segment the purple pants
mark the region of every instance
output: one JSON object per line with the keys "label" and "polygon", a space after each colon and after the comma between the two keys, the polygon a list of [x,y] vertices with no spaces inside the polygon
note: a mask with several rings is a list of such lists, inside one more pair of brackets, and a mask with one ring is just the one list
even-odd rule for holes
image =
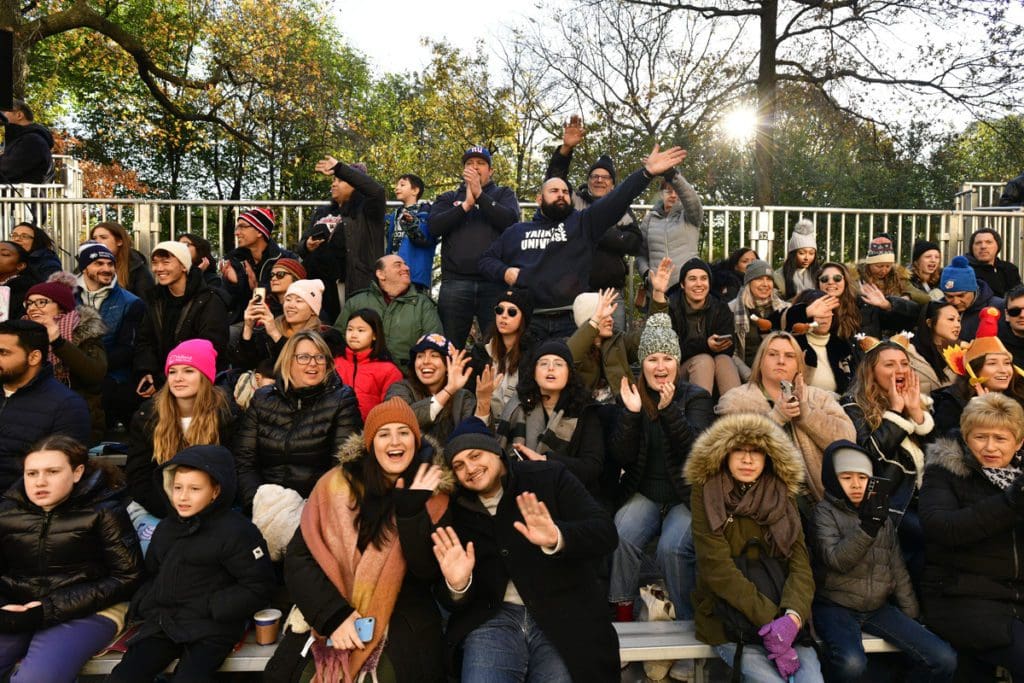
{"label": "purple pants", "polygon": [[10,672],[20,659],[20,666],[10,679],[11,683],[73,683],[84,664],[112,640],[116,632],[116,624],[108,618],[96,614],[65,622],[32,633],[0,634],[0,678]]}

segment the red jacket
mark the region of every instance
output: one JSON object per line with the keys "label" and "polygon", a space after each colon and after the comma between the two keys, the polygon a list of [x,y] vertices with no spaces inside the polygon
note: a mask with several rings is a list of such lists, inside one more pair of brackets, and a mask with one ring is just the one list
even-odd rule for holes
{"label": "red jacket", "polygon": [[390,361],[370,359],[369,350],[354,353],[349,349],[345,349],[342,355],[334,358],[335,367],[343,382],[354,389],[363,421],[372,408],[384,401],[387,390],[392,384],[403,379],[403,375],[397,366]]}

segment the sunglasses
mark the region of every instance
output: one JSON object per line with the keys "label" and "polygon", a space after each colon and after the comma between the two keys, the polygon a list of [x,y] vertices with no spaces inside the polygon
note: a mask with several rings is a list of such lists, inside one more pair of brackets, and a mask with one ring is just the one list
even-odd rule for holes
{"label": "sunglasses", "polygon": [[1006,307],[1006,312],[1009,317],[1016,317],[1020,316],[1023,311],[1024,313],[1024,308],[1020,307]]}
{"label": "sunglasses", "polygon": [[[831,281],[835,283],[843,282],[844,278],[841,274],[837,274],[831,275]],[[818,276],[818,282],[822,284],[828,283],[830,279],[830,276],[826,275]]]}
{"label": "sunglasses", "polygon": [[270,273],[270,279],[275,280],[284,278],[292,275],[291,273],[284,271],[275,271]]}
{"label": "sunglasses", "polygon": [[506,307],[498,305],[499,306],[495,306],[494,311],[495,315],[503,315],[507,313],[508,316],[513,318],[517,316],[519,312],[518,309],[512,306]]}

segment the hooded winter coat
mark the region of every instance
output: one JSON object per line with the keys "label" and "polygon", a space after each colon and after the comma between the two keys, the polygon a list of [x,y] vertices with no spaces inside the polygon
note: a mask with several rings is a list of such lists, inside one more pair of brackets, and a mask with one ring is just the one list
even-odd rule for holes
{"label": "hooded winter coat", "polygon": [[[428,497],[425,492],[394,488],[390,494],[395,507],[394,520],[406,568],[388,627],[388,638],[383,654],[395,672],[395,680],[405,683],[431,683],[444,680],[441,617],[431,589],[442,577],[429,539],[434,527],[425,505]],[[320,634],[330,634],[351,614],[353,608],[330,580],[311,553],[300,529],[294,536],[285,555],[284,574],[290,595],[307,623]],[[411,482],[420,464],[431,462],[442,468],[443,476],[436,493],[447,494],[453,490],[454,480],[444,461],[443,452],[432,439],[426,437],[403,478],[405,482]],[[336,454],[338,463],[354,462],[372,455],[365,448],[361,433],[349,438]]]}
{"label": "hooded winter coat", "polygon": [[906,615],[916,620],[919,615],[919,607],[900,548],[893,519],[887,519],[874,538],[861,528],[858,510],[850,501],[843,490],[835,470],[834,455],[838,448],[855,446],[847,441],[837,441],[824,451],[822,475],[825,497],[814,509],[816,551],[823,567],[824,584],[818,586],[816,597],[854,611],[869,612],[879,609],[892,597]]}
{"label": "hooded winter coat", "polygon": [[157,285],[150,293],[147,300],[148,311],[138,331],[134,368],[138,376],[151,375],[162,385],[164,362],[169,352],[181,342],[190,339],[208,339],[221,354],[228,347],[228,329],[227,310],[223,293],[207,286],[202,271],[193,267],[188,273],[185,294],[181,297],[173,297],[167,285]]}
{"label": "hooded winter coat", "polygon": [[803,490],[804,462],[781,429],[763,416],[751,414],[740,414],[719,418],[695,443],[685,467],[686,478],[693,488],[691,501],[692,527],[697,558],[697,586],[694,596],[696,636],[712,646],[729,642],[722,622],[713,612],[716,599],[722,599],[743,613],[752,624],[761,626],[783,615],[786,610],[795,610],[805,624],[810,617],[814,586],[807,549],[801,530],[792,546],[786,563],[788,574],[779,605],[771,602],[739,571],[734,562],[750,539],[758,539],[769,548],[764,527],[750,517],[736,517],[717,533],[711,530],[705,505],[704,488],[712,477],[726,468],[729,453],[740,446],[753,445],[767,454],[765,473],[760,477],[777,476],[788,489],[789,505],[796,506],[796,497]]}
{"label": "hooded winter coat", "polygon": [[241,500],[246,510],[251,510],[253,497],[261,484],[270,483],[296,490],[303,498],[308,497],[316,482],[333,464],[332,454],[336,453],[347,438],[360,429],[361,424],[356,397],[352,389],[343,385],[335,372],[330,370],[325,382],[312,387],[286,389],[280,376],[274,384],[257,390],[238,425],[234,440],[234,447]]}
{"label": "hooded winter coat", "polygon": [[[609,617],[605,593],[594,572],[600,558],[605,558],[617,545],[617,533],[611,517],[560,462],[508,461],[503,458],[507,473],[502,482],[503,493],[493,516],[484,507],[477,494],[458,487],[440,524],[453,527],[463,543],[473,542],[476,558],[472,580],[464,597],[454,604],[445,589],[440,596],[452,610],[445,636],[451,663],[449,671],[460,671],[459,659],[463,642],[472,631],[495,615],[501,607],[509,580],[513,582],[529,613],[563,660],[573,681],[591,683],[616,683],[620,680],[618,639]],[[547,555],[516,530],[512,523],[524,521],[515,497],[529,491],[545,504],[560,531],[564,545],[560,553]]]}
{"label": "hooded winter coat", "polygon": [[[36,599],[42,602],[44,627],[91,615],[129,600],[142,578],[142,557],[137,536],[125,508],[123,485],[113,485],[104,469],[96,469],[85,473],[66,500],[48,512],[29,501],[22,481],[9,488],[0,501],[0,556],[3,568],[0,574],[0,597],[5,603],[23,604]],[[122,620],[124,612],[122,608],[105,615],[116,623]]]}
{"label": "hooded winter coat", "polygon": [[1003,311],[1005,304],[1004,299],[996,295],[985,280],[979,279],[977,292],[974,300],[961,315],[961,327],[960,338],[966,340],[972,340],[976,337],[980,320],[979,315],[983,309],[990,306]]}
{"label": "hooded winter coat", "polygon": [[942,438],[929,446],[924,485],[920,493],[919,512],[926,540],[926,564],[920,585],[924,620],[927,626],[958,649],[978,651],[1009,646],[1012,642],[1011,622],[1024,619],[1024,571],[1020,562],[1024,554],[1024,516],[1012,507],[1006,495],[985,476],[978,461],[962,441]]}
{"label": "hooded winter coat", "polygon": [[269,603],[276,583],[266,544],[259,531],[247,518],[231,508],[236,492],[235,468],[230,451],[221,446],[194,446],[182,450],[156,473],[169,509],[175,510],[171,500],[175,471],[180,465],[204,471],[220,488],[220,493],[207,507],[188,517],[183,517],[175,511],[157,525],[146,555],[146,566],[149,578],[132,599],[129,616],[144,621],[132,642],[162,633],[175,643],[192,643],[208,639],[236,642],[242,635],[247,621],[257,611]]}
{"label": "hooded winter coat", "polygon": [[790,421],[772,406],[760,386],[748,382],[729,391],[721,397],[716,410],[719,415],[750,413],[768,416],[786,432],[796,446],[805,466],[807,489],[816,503],[825,496],[822,481],[822,454],[831,443],[838,440],[856,440],[856,432],[850,419],[830,392],[811,386],[805,386],[805,397],[801,405],[800,417]]}

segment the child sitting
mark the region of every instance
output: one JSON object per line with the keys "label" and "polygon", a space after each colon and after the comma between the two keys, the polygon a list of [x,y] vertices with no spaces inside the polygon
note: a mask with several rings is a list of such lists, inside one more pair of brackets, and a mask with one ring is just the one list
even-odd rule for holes
{"label": "child sitting", "polygon": [[873,473],[872,461],[863,449],[850,441],[836,441],[827,448],[823,456],[822,477],[825,497],[815,508],[814,519],[817,535],[817,546],[824,574],[812,607],[815,628],[824,642],[823,670],[830,681],[859,681],[866,671],[867,659],[861,640],[861,631],[881,637],[900,648],[912,661],[906,679],[937,682],[952,680],[957,664],[956,652],[944,641],[917,622],[919,607],[897,540],[896,529],[889,516],[889,492],[882,486],[868,496],[866,492]]}
{"label": "child sitting", "polygon": [[231,509],[237,487],[232,453],[222,446],[196,446],[183,449],[162,467],[163,489],[174,511],[156,527],[146,558],[149,580],[134,594],[128,616],[142,623],[138,632],[129,642],[128,650],[107,681],[128,682],[151,681],[179,656],[176,679],[209,681],[243,634],[248,618],[268,604],[276,583],[266,544],[256,527],[241,514]]}

